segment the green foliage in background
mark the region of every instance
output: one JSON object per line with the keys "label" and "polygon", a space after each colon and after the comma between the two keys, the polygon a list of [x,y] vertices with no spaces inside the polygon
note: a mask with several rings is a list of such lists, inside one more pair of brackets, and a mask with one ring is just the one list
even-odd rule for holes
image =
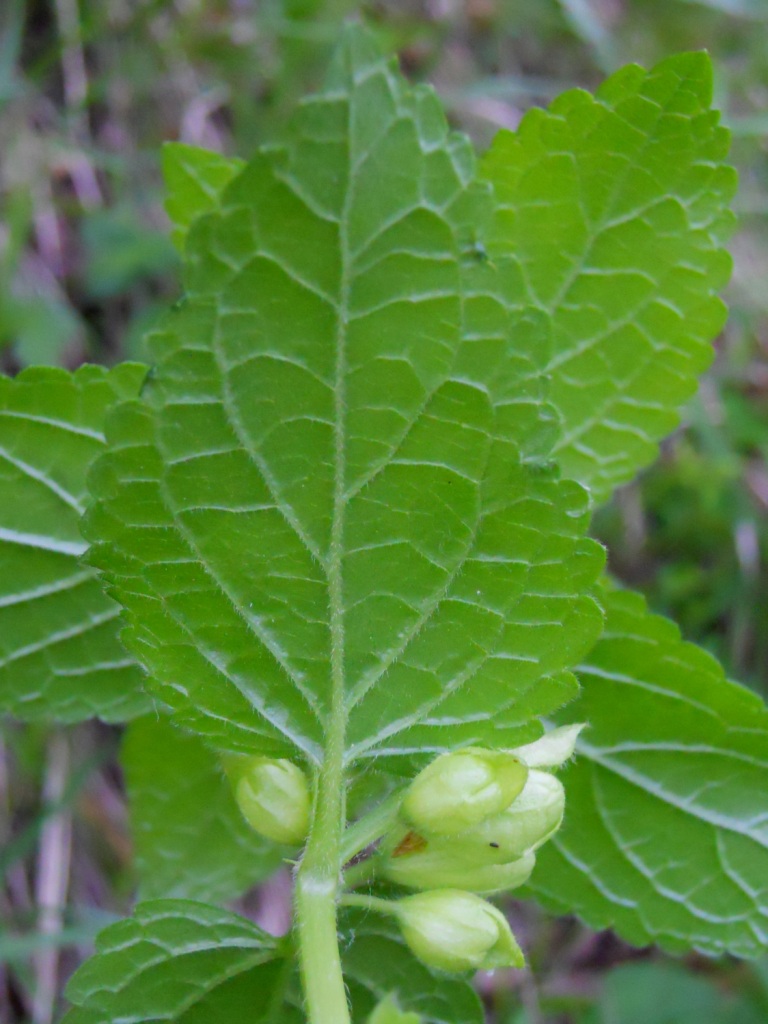
{"label": "green foliage in background", "polygon": [[0,707],[27,719],[44,718],[70,722],[97,715],[108,721],[124,721],[149,707],[140,689],[141,672],[117,640],[119,608],[105,596],[94,572],[79,561],[86,549],[78,526],[87,501],[86,470],[104,446],[103,424],[106,410],[118,399],[136,395],[146,370],[126,363],[110,373],[98,366],[85,366],[72,376],[60,369],[33,368],[15,378],[1,380],[0,415],[2,473],[0,480],[0,537],[3,547],[3,591],[0,604],[3,649],[0,664]]}

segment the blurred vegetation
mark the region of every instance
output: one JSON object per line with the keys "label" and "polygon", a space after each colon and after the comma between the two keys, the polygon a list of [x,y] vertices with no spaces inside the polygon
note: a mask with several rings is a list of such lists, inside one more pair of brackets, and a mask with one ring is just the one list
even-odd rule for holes
{"label": "blurred vegetation", "polygon": [[[649,64],[677,50],[707,47],[715,61],[717,100],[734,135],[733,155],[741,175],[730,322],[719,342],[716,364],[659,463],[599,514],[597,532],[611,544],[614,572],[647,593],[653,607],[678,619],[686,636],[714,650],[734,676],[768,694],[768,194],[768,0],[395,0],[358,4],[333,0],[0,0],[0,357],[5,373],[39,361],[73,367],[82,362],[143,358],[142,333],[178,290],[178,261],[168,237],[159,172],[161,143],[170,138],[245,156],[274,133],[297,98],[318,80],[342,17],[362,13],[414,80],[429,80],[439,89],[453,122],[483,147],[500,127],[514,128],[525,110],[572,86],[594,87],[606,73],[629,61]],[[93,724],[67,731],[24,728],[7,721],[0,730],[0,1021],[46,1024],[54,1019],[63,982],[106,920],[125,909],[132,893],[129,835],[115,730]],[[610,935],[592,936],[573,922],[549,922],[532,907],[513,911],[534,965],[530,974],[487,978],[480,984],[496,1024],[756,1024],[768,1018],[768,965],[713,964],[691,956],[684,965],[630,950]],[[269,919],[271,901],[285,898],[284,887],[254,894],[238,908]]]}

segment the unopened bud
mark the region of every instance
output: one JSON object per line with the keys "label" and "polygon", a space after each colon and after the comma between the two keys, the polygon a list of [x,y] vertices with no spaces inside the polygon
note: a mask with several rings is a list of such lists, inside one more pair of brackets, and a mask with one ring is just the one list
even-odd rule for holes
{"label": "unopened bud", "polygon": [[427,965],[446,971],[459,972],[508,966],[524,967],[524,957],[503,914],[495,907],[478,896],[460,890],[444,889],[420,893],[400,900],[397,905],[397,915],[404,939],[414,954]]}
{"label": "unopened bud", "polygon": [[236,801],[243,815],[253,829],[262,835],[277,842],[293,845],[303,842],[308,832],[310,815],[310,794],[304,772],[290,760],[253,757],[239,763],[235,792]]}
{"label": "unopened bud", "polygon": [[437,835],[450,835],[462,832],[507,807],[520,793],[526,781],[527,769],[524,763],[513,753],[475,748],[467,749],[441,755],[417,775],[406,791],[402,806],[402,815],[420,832]]}
{"label": "unopened bud", "polygon": [[484,820],[465,840],[467,844],[475,844],[478,852],[492,846],[502,852],[504,861],[520,856],[527,851],[535,850],[549,839],[561,825],[565,806],[565,793],[562,783],[550,773],[532,769],[521,793],[513,803],[503,811]]}
{"label": "unopened bud", "polygon": [[473,833],[458,837],[437,837],[426,839],[411,833],[381,864],[381,874],[389,880],[405,887],[425,890],[452,888],[487,894],[515,889],[527,881],[535,865],[535,856],[532,852],[510,858],[495,841],[479,842]]}

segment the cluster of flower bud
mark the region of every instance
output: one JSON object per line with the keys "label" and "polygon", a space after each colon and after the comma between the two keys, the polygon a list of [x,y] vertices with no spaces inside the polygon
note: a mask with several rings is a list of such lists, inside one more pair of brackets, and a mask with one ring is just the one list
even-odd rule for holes
{"label": "cluster of flower bud", "polygon": [[581,725],[551,731],[536,742],[509,752],[471,748],[439,756],[412,781],[403,798],[400,825],[385,839],[380,852],[380,872],[387,880],[422,892],[398,901],[398,915],[403,936],[413,952],[428,964],[448,971],[523,965],[523,957],[503,915],[478,895],[511,890],[525,883],[534,868],[537,849],[557,831],[563,819],[565,800],[564,787],[549,769],[558,767],[572,754]]}
{"label": "cluster of flower bud", "polygon": [[572,754],[580,726],[572,726],[554,730],[534,743],[510,752],[471,748],[439,756],[414,779],[403,797],[400,828],[393,831],[382,846],[381,871],[389,880],[414,889],[459,888],[478,893],[506,891],[524,884],[535,866],[535,851],[557,831],[563,819],[565,796],[562,784],[547,768],[557,767]]}
{"label": "cluster of flower bud", "polygon": [[[472,747],[439,756],[412,780],[402,799],[398,824],[386,835],[376,859],[377,871],[391,882],[421,891],[393,902],[370,899],[396,917],[405,940],[415,955],[430,966],[451,972],[524,965],[523,955],[503,914],[480,895],[512,890],[527,881],[535,865],[536,850],[556,832],[562,822],[565,800],[563,786],[551,771],[572,756],[580,725],[553,730],[535,742],[508,752]],[[311,812],[310,790],[305,772],[290,760],[256,756],[228,755],[224,762],[239,808],[255,831],[277,842],[296,846],[306,840]],[[416,1024],[416,1015],[401,1012],[392,1000],[385,1000],[374,1013],[369,1024]]]}

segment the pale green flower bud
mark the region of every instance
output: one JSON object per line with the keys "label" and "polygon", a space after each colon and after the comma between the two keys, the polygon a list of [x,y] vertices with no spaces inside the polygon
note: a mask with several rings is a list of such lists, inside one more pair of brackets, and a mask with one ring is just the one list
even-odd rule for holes
{"label": "pale green flower bud", "polygon": [[368,1024],[421,1024],[421,1019],[416,1013],[401,1011],[392,996],[388,996],[387,998],[378,1004],[371,1015],[368,1020]]}
{"label": "pale green flower bud", "polygon": [[531,768],[523,791],[511,805],[503,811],[484,820],[472,832],[462,839],[466,844],[476,846],[478,851],[493,847],[498,849],[504,861],[522,856],[526,851],[535,850],[548,840],[561,825],[565,806],[565,793],[562,783],[552,774]]}
{"label": "pale green flower bud", "polygon": [[508,806],[522,790],[527,776],[527,766],[515,755],[508,752],[487,750],[480,748],[467,749],[441,755],[417,775],[406,791],[401,810],[405,819],[421,833],[439,835],[450,835],[460,833]]}
{"label": "pale green flower bud", "polygon": [[446,971],[459,972],[508,966],[524,967],[524,957],[503,914],[494,906],[477,896],[460,890],[444,889],[420,893],[400,900],[397,905],[397,915],[404,939],[414,954],[427,965]]}
{"label": "pale green flower bud", "polygon": [[239,762],[237,766],[238,777],[235,786],[235,797],[242,814],[254,830],[266,837],[280,843],[296,845],[304,841],[308,832],[310,816],[310,795],[305,773],[290,760],[253,757]]}
{"label": "pale green flower bud", "polygon": [[474,883],[471,888],[473,892],[484,895],[508,892],[525,884],[532,873],[536,862],[536,856],[534,852],[530,851],[518,858],[507,863],[489,864],[476,868],[474,875]]}
{"label": "pale green flower bud", "polygon": [[577,739],[585,724],[581,723],[552,729],[537,740],[527,745],[517,748],[512,752],[519,756],[530,768],[556,768],[562,766],[574,753]]}
{"label": "pale green flower bud", "polygon": [[535,856],[532,852],[513,858],[506,856],[496,843],[478,842],[474,833],[465,836],[424,838],[404,844],[382,862],[381,874],[392,882],[411,888],[427,890],[431,889],[454,888],[487,894],[514,889],[527,881],[535,865]]}

